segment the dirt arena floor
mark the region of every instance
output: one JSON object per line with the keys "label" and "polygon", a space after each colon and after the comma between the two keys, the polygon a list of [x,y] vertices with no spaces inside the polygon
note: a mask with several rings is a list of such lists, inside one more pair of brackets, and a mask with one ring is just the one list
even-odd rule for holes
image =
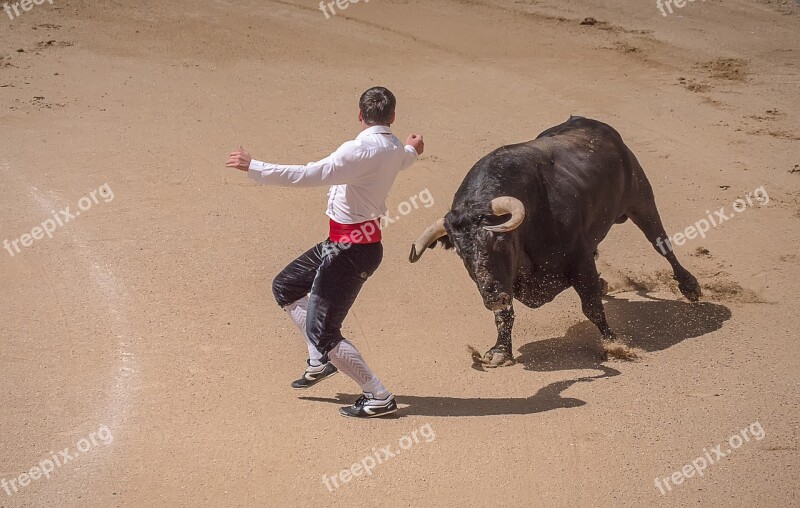
{"label": "dirt arena floor", "polygon": [[[0,94],[3,136],[0,154],[0,261],[0,506],[769,506],[800,506],[798,294],[800,275],[800,8],[794,1],[712,0],[659,9],[653,1],[605,0],[367,0],[323,13],[314,0],[52,0],[0,13]],[[668,232],[681,233],[721,208],[729,219],[675,248],[679,258],[701,281],[705,296],[691,305],[672,283],[668,265],[630,222],[615,227],[601,246],[599,265],[612,290],[605,303],[611,326],[644,353],[638,362],[600,361],[592,348],[600,335],[582,314],[573,290],[536,311],[516,305],[515,366],[482,372],[473,368],[466,346],[485,351],[495,343],[495,325],[456,253],[434,249],[412,266],[407,260],[410,244],[427,225],[446,213],[455,191],[471,165],[495,147],[532,138],[574,114],[603,120],[620,132],[649,175]],[[229,152],[241,144],[261,160],[296,163],[319,159],[358,133],[357,100],[363,90],[380,83],[398,95],[396,134],[424,133],[427,150],[412,170],[400,175],[390,196],[383,265],[365,287],[346,323],[346,333],[399,399],[397,417],[365,421],[340,418],[336,409],[357,397],[357,386],[342,375],[299,394],[288,386],[304,368],[305,348],[299,334],[272,300],[270,281],[287,262],[326,235],[325,190],[257,187],[243,173],[223,167]]]}

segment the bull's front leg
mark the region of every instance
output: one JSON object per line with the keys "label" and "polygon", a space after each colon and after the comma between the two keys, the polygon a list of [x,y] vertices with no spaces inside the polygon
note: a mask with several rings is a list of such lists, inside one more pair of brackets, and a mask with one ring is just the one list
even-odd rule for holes
{"label": "bull's front leg", "polygon": [[477,351],[473,351],[473,359],[478,363],[488,368],[492,368],[513,365],[514,361],[512,345],[512,331],[514,320],[514,313],[513,306],[510,304],[507,308],[500,310],[494,312],[495,319],[498,335],[496,344],[481,357]]}

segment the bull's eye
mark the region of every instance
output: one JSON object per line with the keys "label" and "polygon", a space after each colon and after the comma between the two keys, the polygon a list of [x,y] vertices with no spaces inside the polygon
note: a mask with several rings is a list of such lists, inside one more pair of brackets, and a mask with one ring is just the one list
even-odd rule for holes
{"label": "bull's eye", "polygon": [[498,222],[498,217],[493,215],[480,215],[477,221],[477,225],[481,227],[489,225],[493,225]]}

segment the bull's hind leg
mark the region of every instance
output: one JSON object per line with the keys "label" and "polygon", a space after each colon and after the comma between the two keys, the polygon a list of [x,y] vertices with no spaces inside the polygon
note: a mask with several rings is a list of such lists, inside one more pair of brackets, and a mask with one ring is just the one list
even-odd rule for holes
{"label": "bull's hind leg", "polygon": [[582,263],[573,277],[573,285],[581,300],[582,310],[585,315],[599,330],[602,335],[601,348],[601,355],[605,360],[609,355],[622,359],[633,359],[637,357],[636,353],[618,340],[615,334],[608,324],[601,298],[605,281],[599,277],[594,258],[589,258]]}
{"label": "bull's hind leg", "polygon": [[589,259],[584,261],[578,269],[577,273],[572,277],[573,286],[580,298],[583,312],[588,319],[598,328],[605,340],[613,341],[617,339],[607,322],[601,297],[603,293],[604,282],[599,276],[594,259]]}
{"label": "bull's hind leg", "polygon": [[686,269],[680,263],[672,250],[672,246],[662,224],[651,190],[650,190],[635,209],[629,210],[628,215],[634,223],[645,235],[657,252],[667,259],[673,270],[673,277],[678,283],[680,292],[692,302],[696,302],[702,294],[700,286],[696,278]]}

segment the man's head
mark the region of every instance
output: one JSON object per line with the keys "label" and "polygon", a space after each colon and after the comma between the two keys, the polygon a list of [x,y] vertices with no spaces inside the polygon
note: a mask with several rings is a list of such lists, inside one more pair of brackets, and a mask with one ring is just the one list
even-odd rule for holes
{"label": "man's head", "polygon": [[368,126],[373,126],[378,125],[389,126],[394,122],[396,101],[394,94],[386,88],[378,86],[366,90],[361,96],[359,102],[359,121]]}

